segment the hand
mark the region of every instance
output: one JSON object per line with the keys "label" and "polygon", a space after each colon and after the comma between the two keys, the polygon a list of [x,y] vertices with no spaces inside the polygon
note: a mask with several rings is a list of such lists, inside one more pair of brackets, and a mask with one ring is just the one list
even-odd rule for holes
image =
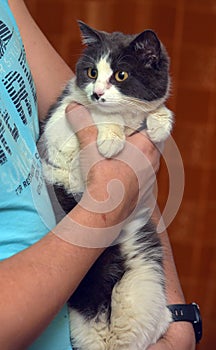
{"label": "hand", "polygon": [[99,154],[96,143],[97,137],[97,129],[93,123],[90,114],[83,106],[79,106],[72,104],[66,108],[67,117],[78,137],[81,149],[80,158],[82,173],[87,185],[87,191],[84,195],[82,201],[91,198],[95,199],[91,203],[91,210],[93,207],[102,212],[111,213],[117,206],[120,214],[121,220],[127,217],[135,207],[139,198],[151,188],[155,180],[155,174],[159,166],[159,152],[147,137],[145,133],[139,133],[127,138],[125,147],[123,151],[113,159],[105,159]]}

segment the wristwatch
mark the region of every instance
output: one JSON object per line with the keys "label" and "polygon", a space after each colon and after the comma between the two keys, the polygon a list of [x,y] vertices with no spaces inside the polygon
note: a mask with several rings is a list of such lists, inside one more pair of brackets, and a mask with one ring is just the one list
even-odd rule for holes
{"label": "wristwatch", "polygon": [[167,306],[170,311],[171,311],[172,317],[174,322],[183,321],[190,322],[193,326],[195,334],[196,342],[197,343],[201,340],[202,336],[202,321],[200,313],[199,306],[195,303],[194,302],[190,304],[175,304],[169,305]]}

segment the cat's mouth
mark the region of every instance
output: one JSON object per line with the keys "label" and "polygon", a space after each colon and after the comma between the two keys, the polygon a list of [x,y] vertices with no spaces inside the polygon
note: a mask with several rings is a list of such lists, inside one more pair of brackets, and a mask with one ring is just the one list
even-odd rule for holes
{"label": "cat's mouth", "polygon": [[104,95],[100,95],[94,92],[91,96],[91,100],[94,102],[98,102],[101,103],[99,102],[105,103],[106,101],[106,99],[102,96]]}
{"label": "cat's mouth", "polygon": [[110,99],[105,98],[104,94],[98,95],[98,94],[94,92],[90,97],[91,103],[96,107],[103,108],[116,107],[116,103],[111,101],[110,100]]}
{"label": "cat's mouth", "polygon": [[118,98],[118,100],[115,99],[110,96],[107,98],[104,93],[100,95],[94,92],[92,94],[88,96],[90,103],[95,108],[99,109],[103,111],[104,111],[105,108],[107,112],[118,112],[123,109],[122,108],[122,107]]}

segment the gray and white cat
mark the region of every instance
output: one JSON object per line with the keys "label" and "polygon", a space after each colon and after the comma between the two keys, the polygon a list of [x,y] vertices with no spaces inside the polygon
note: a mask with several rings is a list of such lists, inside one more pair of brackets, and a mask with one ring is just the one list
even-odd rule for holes
{"label": "gray and white cat", "polygon": [[[126,35],[120,32],[108,33],[94,30],[79,20],[83,41],[86,46],[76,66],[76,77],[70,81],[55,105],[50,110],[48,119],[43,128],[43,141],[46,150],[43,162],[44,172],[47,181],[55,186],[65,212],[69,211],[72,206],[71,198],[78,193],[83,192],[85,185],[80,172],[78,156],[79,146],[77,139],[65,117],[65,108],[73,101],[85,106],[89,110],[98,129],[97,148],[103,156],[109,158],[118,154],[124,147],[125,137],[144,125],[149,138],[154,142],[164,141],[169,135],[172,128],[172,113],[164,105],[169,89],[169,61],[165,48],[153,31],[147,30],[137,35]],[[151,344],[156,342],[167,330],[171,317],[166,305],[163,264],[163,254],[161,244],[154,227],[146,215],[146,208],[141,208],[132,221],[124,226],[122,231],[124,239],[116,244],[107,248],[92,267],[68,302],[70,309],[71,337],[74,348],[81,350],[144,350]]]}

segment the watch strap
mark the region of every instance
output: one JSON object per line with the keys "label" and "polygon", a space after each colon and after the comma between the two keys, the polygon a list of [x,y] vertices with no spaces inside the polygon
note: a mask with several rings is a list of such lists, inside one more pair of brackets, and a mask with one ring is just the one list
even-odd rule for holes
{"label": "watch strap", "polygon": [[192,304],[175,304],[169,305],[167,306],[170,311],[172,315],[173,321],[176,322],[183,321],[192,323],[194,330],[197,344],[201,339],[202,337],[202,322],[199,310],[199,306],[195,303],[190,303]]}

